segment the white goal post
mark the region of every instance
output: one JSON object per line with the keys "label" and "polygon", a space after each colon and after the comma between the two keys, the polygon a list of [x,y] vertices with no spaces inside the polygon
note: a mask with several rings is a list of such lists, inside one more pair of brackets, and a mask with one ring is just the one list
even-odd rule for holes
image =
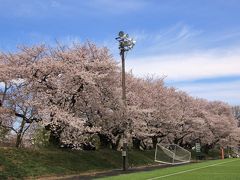
{"label": "white goal post", "polygon": [[162,145],[164,144],[158,144],[156,145],[155,156],[155,162],[157,162],[167,164],[171,164],[171,165],[187,163],[191,161],[191,152],[183,148],[178,145],[174,144]]}

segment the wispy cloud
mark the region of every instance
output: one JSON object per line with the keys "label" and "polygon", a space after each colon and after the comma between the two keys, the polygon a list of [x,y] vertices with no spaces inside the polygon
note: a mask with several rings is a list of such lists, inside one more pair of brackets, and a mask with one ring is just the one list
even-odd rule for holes
{"label": "wispy cloud", "polygon": [[176,81],[206,78],[210,78],[222,76],[235,76],[240,74],[239,68],[240,66],[240,50],[237,43],[232,43],[226,42],[231,38],[239,36],[239,33],[233,32],[222,32],[222,40],[219,40],[218,45],[220,46],[215,46],[208,43],[207,47],[204,46],[206,42],[213,41],[217,41],[219,35],[210,37],[209,34],[206,38],[204,30],[200,30],[183,23],[176,23],[175,25],[158,32],[148,33],[144,31],[132,32],[133,36],[137,39],[137,43],[134,52],[130,52],[128,56],[127,65],[128,69],[132,69],[133,73],[139,76],[143,76],[149,74],[154,74],[160,76],[167,76],[167,80]]}
{"label": "wispy cloud", "polygon": [[183,22],[179,22],[171,26],[165,27],[164,29],[157,31],[157,30],[149,32],[150,31],[141,30],[130,33],[137,41],[134,53],[135,57],[154,55],[158,56],[160,55],[166,55],[180,53],[191,53],[197,51],[207,51],[216,49],[220,52],[221,50],[225,51],[227,49],[231,49],[240,46],[240,33],[239,29],[221,30],[221,29],[216,33],[209,32],[204,29],[200,29],[195,27],[196,26],[189,25]]}
{"label": "wispy cloud", "polygon": [[145,56],[147,57],[132,58],[127,61],[127,67],[132,70],[134,74],[138,75],[143,76],[147,74],[151,74],[162,75],[167,76],[167,79],[175,81],[195,79],[204,78],[235,75],[240,75],[239,66],[240,68],[240,60],[239,62],[240,55],[240,51],[226,52],[224,54],[222,49],[218,50],[210,51],[202,51],[194,53],[184,54],[167,55]]}
{"label": "wispy cloud", "polygon": [[[164,76],[167,84],[187,92],[191,95],[196,97],[205,98],[211,100],[221,100],[229,103],[232,105],[240,104],[240,96],[239,92],[240,86],[240,62],[239,33],[236,31],[219,31],[218,34],[209,34],[202,30],[199,30],[183,23],[177,23],[177,24],[158,32],[147,33],[143,31],[135,32],[134,34],[140,45],[136,44],[136,49],[129,53],[126,67],[134,73],[135,75],[143,77],[147,75]],[[221,79],[222,81],[216,80]]]}
{"label": "wispy cloud", "polygon": [[219,82],[213,82],[209,83],[205,82],[198,83],[192,82],[188,82],[186,81],[179,84],[179,83],[174,84],[175,87],[186,92],[195,97],[205,98],[211,100],[219,100],[227,102],[232,105],[239,105],[240,103],[240,95],[239,91],[240,87],[240,79],[236,80],[232,80]]}
{"label": "wispy cloud", "polygon": [[178,22],[178,23],[158,31],[151,32],[143,31],[145,30],[140,31],[136,31],[131,33],[133,37],[137,40],[136,49],[135,53],[134,51],[135,56],[145,56],[148,54],[154,55],[159,54],[166,54],[180,52],[184,52],[188,49],[192,48],[196,48],[199,44],[195,41],[203,34],[203,30],[199,29],[197,29],[191,26],[181,22]]}

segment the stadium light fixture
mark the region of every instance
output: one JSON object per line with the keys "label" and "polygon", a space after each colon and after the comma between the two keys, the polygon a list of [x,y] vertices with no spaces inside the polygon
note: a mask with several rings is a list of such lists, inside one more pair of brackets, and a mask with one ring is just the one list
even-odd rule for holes
{"label": "stadium light fixture", "polygon": [[133,49],[133,48],[136,43],[135,39],[134,41],[133,38],[129,38],[129,35],[124,33],[123,31],[120,31],[117,38],[116,39],[118,42],[119,40],[119,45],[120,53],[123,53],[132,49]]}
{"label": "stadium light fixture", "polygon": [[[129,51],[129,50],[133,49],[133,48],[135,44],[137,42],[132,39],[134,38],[129,38],[129,35],[124,33],[123,31],[120,31],[117,38],[115,38],[119,43],[120,57],[121,55],[122,63],[122,97],[123,103],[125,107],[127,106],[126,101],[126,93],[125,76],[125,52]],[[127,127],[126,128],[123,137],[122,158],[123,156],[123,169],[124,171],[127,170],[127,137],[126,133]]]}

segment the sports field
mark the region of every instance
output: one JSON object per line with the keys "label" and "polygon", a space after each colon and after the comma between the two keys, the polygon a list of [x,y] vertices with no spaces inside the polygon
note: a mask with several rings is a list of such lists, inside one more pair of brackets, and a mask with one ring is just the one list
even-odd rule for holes
{"label": "sports field", "polygon": [[215,160],[198,163],[190,164],[162,169],[151,171],[139,173],[135,173],[104,178],[104,179],[123,180],[155,180],[159,179],[168,180],[240,180],[240,159],[227,159],[223,160]]}

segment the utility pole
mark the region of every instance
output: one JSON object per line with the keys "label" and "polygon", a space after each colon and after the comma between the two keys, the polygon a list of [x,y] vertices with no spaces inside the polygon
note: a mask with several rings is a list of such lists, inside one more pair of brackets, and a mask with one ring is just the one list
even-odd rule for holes
{"label": "utility pole", "polygon": [[[135,44],[135,42],[133,39],[129,38],[128,34],[126,34],[122,31],[120,31],[118,35],[120,35],[115,39],[119,41],[120,57],[121,55],[122,65],[122,100],[124,105],[125,111],[127,106],[126,101],[126,92],[125,75],[125,52],[131,50]],[[127,151],[128,147],[127,142],[127,134],[126,136],[127,126],[124,132],[123,139],[122,155],[123,171],[126,171],[128,167],[127,158]]]}
{"label": "utility pole", "polygon": [[124,50],[121,50],[120,52],[122,63],[122,98],[125,108],[126,106],[126,92],[125,77],[125,54]]}
{"label": "utility pole", "polygon": [[[120,51],[120,54],[122,62],[122,99],[124,106],[125,110],[126,108],[126,93],[125,76],[125,52],[122,48]],[[127,141],[126,132],[124,132],[122,152],[122,165],[123,171],[126,171],[128,168],[127,158],[128,154],[127,150],[128,148]]]}

